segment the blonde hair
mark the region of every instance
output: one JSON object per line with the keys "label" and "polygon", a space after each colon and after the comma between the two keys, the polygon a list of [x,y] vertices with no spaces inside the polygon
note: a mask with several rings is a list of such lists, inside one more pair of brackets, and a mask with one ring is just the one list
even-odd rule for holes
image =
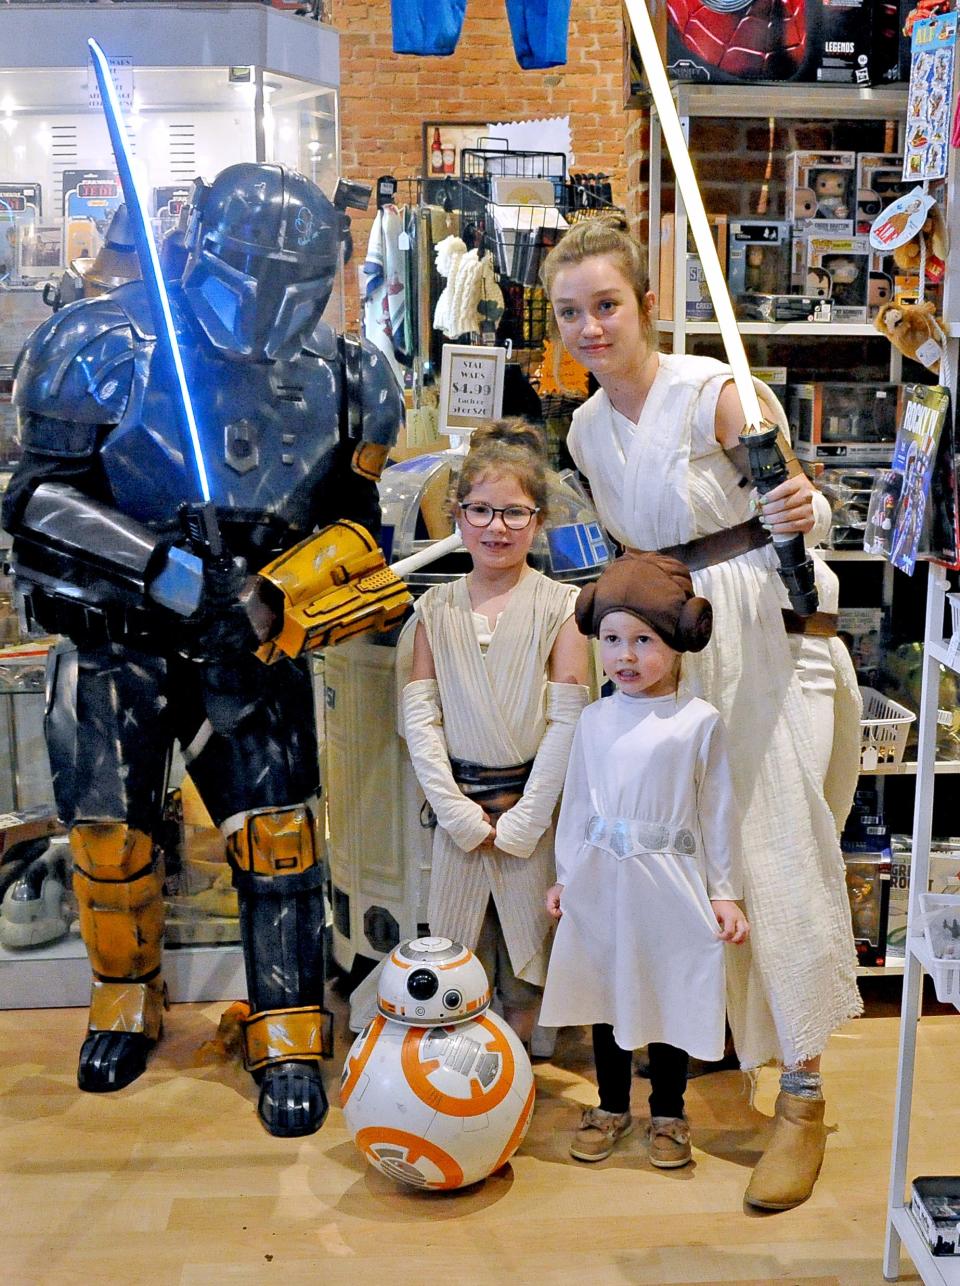
{"label": "blonde hair", "polygon": [[[618,213],[605,213],[584,219],[571,227],[548,253],[541,266],[541,281],[547,297],[551,300],[556,277],[563,268],[576,266],[591,258],[605,256],[611,259],[634,293],[638,304],[641,333],[648,348],[656,348],[657,342],[651,314],[646,302],[649,284],[645,252],[630,232],[626,219]],[[554,360],[554,376],[560,384],[560,360],[562,343],[555,313],[551,307],[548,317],[548,332],[557,345]]]}
{"label": "blonde hair", "polygon": [[507,417],[481,426],[472,434],[470,446],[456,481],[452,498],[453,505],[459,504],[483,478],[507,474],[514,477],[539,510],[538,518],[543,522],[548,510],[547,449],[541,429],[518,417]]}

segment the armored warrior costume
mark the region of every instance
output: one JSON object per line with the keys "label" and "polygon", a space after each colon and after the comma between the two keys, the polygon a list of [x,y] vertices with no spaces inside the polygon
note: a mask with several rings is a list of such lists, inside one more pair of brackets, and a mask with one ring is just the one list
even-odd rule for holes
{"label": "armored warrior costume", "polygon": [[216,522],[206,527],[188,507],[196,492],[141,281],[66,306],[35,331],[19,359],[14,392],[25,454],[4,501],[4,524],[14,537],[14,572],[32,618],[73,642],[55,647],[49,673],[47,738],[59,814],[70,830],[82,932],[94,973],[89,1032],[81,1051],[77,1082],[88,1091],[116,1090],[138,1076],[162,1027],[163,870],[154,842],[174,737],[214,821],[224,830],[238,894],[251,1016],[244,1029],[245,1064],[261,1083],[259,1115],[270,1133],[293,1136],[317,1130],[327,1109],[318,1060],[327,1043],[323,991],[322,831],[317,833],[319,783],[311,685],[303,650],[396,619],[409,599],[377,551],[379,472],[402,418],[401,394],[383,358],[368,344],[340,337],[319,320],[330,296],[348,219],[309,180],[280,166],[240,164],[196,186],[170,302],[197,423]]}

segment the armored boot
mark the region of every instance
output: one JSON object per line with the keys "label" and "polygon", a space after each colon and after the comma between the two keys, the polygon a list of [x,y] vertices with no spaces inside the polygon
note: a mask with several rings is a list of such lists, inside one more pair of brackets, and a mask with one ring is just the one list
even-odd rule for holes
{"label": "armored boot", "polygon": [[238,892],[242,938],[251,1014],[244,1024],[244,1064],[261,1086],[257,1111],[266,1131],[281,1138],[312,1134],[319,1129],[329,1110],[318,1061],[332,1053],[332,1016],[323,1008],[325,915],[322,891],[323,872],[313,812],[308,804],[245,813],[239,829],[230,834],[227,848]]}
{"label": "armored boot", "polygon": [[81,1048],[78,1070],[78,1087],[91,1093],[119,1090],[140,1076],[145,1068],[148,1052],[161,1034],[165,992],[160,972],[164,919],[162,860],[150,837],[120,821],[76,823],[69,833],[74,865],[73,885],[79,908],[80,928],[94,974],[89,1019],[89,1033]]}
{"label": "armored boot", "polygon": [[787,1210],[805,1201],[811,1194],[823,1161],[826,1136],[823,1099],[802,1097],[781,1089],[776,1100],[774,1131],[770,1142],[754,1169],[744,1198],[747,1204],[763,1209]]}

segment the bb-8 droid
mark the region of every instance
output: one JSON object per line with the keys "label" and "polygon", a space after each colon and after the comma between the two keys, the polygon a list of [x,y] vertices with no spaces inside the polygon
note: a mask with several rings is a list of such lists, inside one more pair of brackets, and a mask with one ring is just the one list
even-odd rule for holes
{"label": "bb-8 droid", "polygon": [[469,949],[444,937],[425,937],[399,944],[384,963],[378,989],[378,1014],[362,1031],[347,1054],[341,1079],[341,1105],[347,1126],[363,1156],[385,1175],[422,1189],[455,1189],[481,1180],[505,1164],[523,1141],[532,1115],[535,1093],[533,1071],[523,1046],[508,1025],[489,1009],[491,991],[482,965]]}

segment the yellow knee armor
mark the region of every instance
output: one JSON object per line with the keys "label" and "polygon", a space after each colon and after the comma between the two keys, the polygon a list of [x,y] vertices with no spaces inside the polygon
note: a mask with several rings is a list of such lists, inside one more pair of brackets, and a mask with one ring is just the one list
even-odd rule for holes
{"label": "yellow knee armor", "polygon": [[74,865],[73,888],[78,901],[81,932],[94,974],[89,1025],[91,1030],[114,1030],[140,1033],[157,1040],[162,1024],[164,989],[160,973],[164,922],[163,867],[150,837],[120,821],[80,823],[70,829],[70,842]]}

